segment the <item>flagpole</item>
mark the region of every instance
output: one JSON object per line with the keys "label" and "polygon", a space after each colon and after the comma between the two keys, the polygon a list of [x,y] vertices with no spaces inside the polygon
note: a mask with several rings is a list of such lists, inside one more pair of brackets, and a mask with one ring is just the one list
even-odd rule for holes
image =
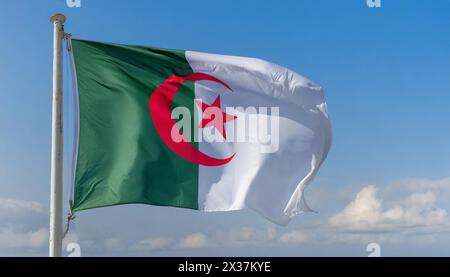
{"label": "flagpole", "polygon": [[50,17],[54,27],[53,46],[53,95],[52,126],[51,159],[51,178],[50,201],[49,255],[51,257],[60,257],[62,253],[62,177],[62,156],[63,152],[62,129],[63,125],[62,118],[62,70],[62,46],[64,30],[65,16],[61,14],[55,14]]}

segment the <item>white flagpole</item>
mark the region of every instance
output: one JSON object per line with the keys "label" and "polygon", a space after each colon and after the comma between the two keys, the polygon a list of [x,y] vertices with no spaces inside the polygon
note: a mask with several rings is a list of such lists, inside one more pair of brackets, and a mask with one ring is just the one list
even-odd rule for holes
{"label": "white flagpole", "polygon": [[62,78],[63,74],[62,59],[62,46],[64,30],[65,16],[61,14],[55,14],[50,17],[54,27],[53,46],[53,102],[52,125],[51,160],[51,179],[50,202],[50,216],[49,257],[60,257],[62,254],[62,213],[62,156],[63,152],[62,129],[63,125],[62,116],[62,91],[63,87]]}

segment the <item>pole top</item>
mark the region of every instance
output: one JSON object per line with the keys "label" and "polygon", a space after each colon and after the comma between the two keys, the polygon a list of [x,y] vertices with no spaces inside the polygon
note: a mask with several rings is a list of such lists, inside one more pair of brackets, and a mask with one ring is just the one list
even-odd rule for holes
{"label": "pole top", "polygon": [[63,24],[65,23],[66,19],[65,15],[57,13],[58,14],[53,14],[50,18],[51,22],[54,23],[58,21],[59,22]]}

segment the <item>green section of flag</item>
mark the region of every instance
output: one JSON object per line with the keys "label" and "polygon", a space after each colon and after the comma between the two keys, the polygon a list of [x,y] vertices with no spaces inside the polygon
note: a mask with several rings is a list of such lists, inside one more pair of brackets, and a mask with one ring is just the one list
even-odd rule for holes
{"label": "green section of flag", "polygon": [[[193,73],[182,51],[110,44],[79,40],[72,40],[77,76],[79,96],[80,126],[79,141],[72,212],[93,208],[131,203],[140,203],[198,209],[198,166],[183,159],[172,152],[162,141],[156,131],[151,118],[148,104],[151,93],[170,76],[175,75],[183,76]],[[183,106],[194,112],[194,84],[189,82],[183,85],[174,99],[173,106]]]}

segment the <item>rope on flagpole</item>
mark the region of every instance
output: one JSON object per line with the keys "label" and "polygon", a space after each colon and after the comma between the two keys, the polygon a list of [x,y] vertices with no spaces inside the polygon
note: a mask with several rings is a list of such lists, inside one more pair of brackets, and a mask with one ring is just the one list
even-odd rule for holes
{"label": "rope on flagpole", "polygon": [[75,214],[74,214],[70,211],[68,215],[66,220],[66,224],[64,232],[62,236],[62,239],[64,239],[68,233],[70,229],[70,222],[74,220],[76,218]]}
{"label": "rope on flagpole", "polygon": [[78,98],[77,84],[73,53],[72,50],[72,35],[69,33],[64,33],[63,37],[66,42],[66,47],[69,60],[69,72],[71,73],[72,81],[72,88],[74,107],[74,135],[75,137],[73,147],[73,151],[72,170],[70,179],[69,198],[69,211],[66,220],[65,230],[64,231],[62,237],[64,239],[70,230],[70,224],[76,217],[72,211],[74,186],[76,160],[78,143],[78,132],[79,134],[78,126],[79,128],[78,118],[79,114],[78,109]]}

